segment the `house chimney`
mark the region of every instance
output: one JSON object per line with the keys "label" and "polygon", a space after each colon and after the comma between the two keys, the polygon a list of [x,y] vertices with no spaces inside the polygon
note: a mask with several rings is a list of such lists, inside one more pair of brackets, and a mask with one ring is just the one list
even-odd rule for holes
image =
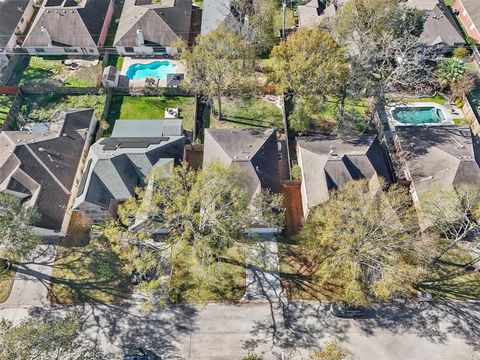
{"label": "house chimney", "polygon": [[42,39],[43,37],[46,41],[49,47],[53,46],[52,45],[52,40],[49,34],[47,29],[46,28],[42,26],[40,30],[41,31]]}
{"label": "house chimney", "polygon": [[141,47],[142,46],[145,44],[143,31],[141,29],[137,29],[137,33],[136,31],[137,37],[137,46]]}

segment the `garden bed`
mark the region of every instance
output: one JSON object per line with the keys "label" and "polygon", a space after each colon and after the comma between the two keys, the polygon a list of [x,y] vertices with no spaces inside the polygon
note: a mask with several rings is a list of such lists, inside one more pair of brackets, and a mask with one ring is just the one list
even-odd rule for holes
{"label": "garden bed", "polygon": [[82,66],[74,70],[63,64],[63,60],[56,60],[37,57],[31,57],[28,67],[24,71],[20,81],[20,86],[33,86],[44,85],[64,87],[96,87],[99,78],[102,72],[102,67],[100,61],[97,65],[90,67]]}
{"label": "garden bed", "polygon": [[8,298],[10,294],[13,284],[16,272],[14,268],[6,269],[1,268],[3,269],[0,269],[0,304],[6,301]]}
{"label": "garden bed", "polygon": [[195,114],[195,98],[182,96],[164,96],[148,97],[114,96],[111,101],[109,114],[107,119],[109,126],[109,134],[112,130],[116,120],[160,120],[164,119],[165,111],[166,108],[179,108],[180,112],[179,116],[183,121],[183,128],[186,130],[193,130]]}

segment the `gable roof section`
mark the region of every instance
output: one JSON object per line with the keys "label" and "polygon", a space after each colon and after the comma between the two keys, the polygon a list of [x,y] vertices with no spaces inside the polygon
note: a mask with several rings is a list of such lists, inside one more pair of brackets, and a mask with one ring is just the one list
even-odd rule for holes
{"label": "gable roof section", "polygon": [[5,191],[16,195],[29,205],[37,207],[41,216],[38,226],[46,229],[60,230],[66,210],[74,180],[87,139],[87,134],[93,120],[94,122],[93,110],[67,110],[55,112],[51,120],[50,131],[46,133],[32,133],[21,131],[5,131],[0,134],[0,191]]}
{"label": "gable roof section", "polygon": [[234,16],[231,12],[231,0],[203,0],[202,15],[201,34],[205,35],[217,29],[222,25],[230,26],[234,26],[235,22]]}
{"label": "gable roof section", "polygon": [[480,185],[480,168],[477,162],[479,149],[477,141],[473,138],[469,126],[434,126],[430,127],[420,126],[404,126],[396,128],[396,138],[401,148],[401,157],[405,163],[410,177],[414,184],[416,190],[420,193],[429,190],[433,184],[440,183],[445,185],[472,184]]}
{"label": "gable roof section", "polygon": [[[183,156],[183,150],[185,138],[178,126],[178,120],[122,120],[116,122],[112,137],[100,139],[90,149],[88,157],[89,166],[82,179],[83,189],[79,194],[74,204],[74,208],[80,208],[84,202],[108,209],[112,200],[122,201],[134,196],[135,187],[145,186],[145,178],[150,174],[152,167],[160,163],[169,162],[179,163]],[[177,126],[177,131],[174,135],[163,136],[170,131]],[[122,136],[131,128],[130,138]],[[113,136],[120,133],[121,137]]]}
{"label": "gable roof section", "polygon": [[218,161],[226,165],[236,164],[246,175],[248,179],[248,193],[251,199],[261,189],[268,189],[277,194],[280,190],[278,156],[278,148],[275,129],[205,129],[204,162]]}
{"label": "gable roof section", "polygon": [[[53,46],[68,47],[97,47],[111,0],[84,0],[78,5],[74,0],[66,0],[56,1],[48,0],[44,6],[42,6],[23,43],[23,47],[29,47],[34,46],[45,47],[49,45],[48,40],[49,35]],[[46,37],[46,33],[41,29],[44,28],[48,34]]]}
{"label": "gable roof section", "polygon": [[381,177],[388,181],[392,181],[392,175],[389,169],[385,155],[377,137],[373,135],[365,135],[353,140],[342,140],[331,136],[303,137],[297,139],[300,164],[306,191],[307,203],[309,208],[321,204],[329,199],[329,191],[339,188],[351,181],[365,178],[369,180],[376,177]]}
{"label": "gable roof section", "polygon": [[144,39],[146,44],[166,46],[172,46],[174,42],[180,39],[189,41],[192,12],[192,0],[164,0],[159,4],[153,4],[148,0],[125,0],[125,3],[114,43],[115,46],[137,46],[137,30],[142,30]]}
{"label": "gable roof section", "polygon": [[30,1],[31,0],[4,0],[0,2],[0,51],[7,45],[11,38],[14,34],[22,16]]}
{"label": "gable roof section", "polygon": [[448,8],[442,0],[410,0],[405,4],[411,7],[420,10],[426,11],[426,18],[423,31],[420,36],[419,41],[424,44],[430,46],[440,45],[455,46],[465,44],[465,41],[461,32],[457,25],[453,16]]}

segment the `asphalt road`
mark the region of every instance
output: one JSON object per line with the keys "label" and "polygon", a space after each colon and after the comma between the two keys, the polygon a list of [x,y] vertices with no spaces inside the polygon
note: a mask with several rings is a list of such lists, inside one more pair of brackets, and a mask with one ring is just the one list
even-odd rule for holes
{"label": "asphalt road", "polygon": [[[201,307],[187,306],[170,306],[159,311],[142,313],[140,306],[134,304],[118,306],[85,306],[81,308],[87,319],[86,337],[95,341],[102,347],[108,359],[121,359],[126,350],[140,346],[153,351],[163,359],[225,359],[240,360],[250,352],[263,355],[265,359],[281,359],[282,352],[287,360],[304,359],[305,355],[333,337],[337,338],[355,353],[357,359],[374,360],[378,359],[419,360],[432,359],[473,360],[480,359],[480,303],[441,303],[401,306],[378,306],[370,317],[360,320],[350,320],[334,318],[329,313],[326,305],[310,302],[289,302],[284,304],[254,303],[230,304],[212,303]],[[39,312],[46,311],[50,317],[63,313],[65,309],[53,309],[37,308]],[[8,309],[2,309],[0,315],[9,317]],[[12,309],[11,315],[19,316],[19,309]]]}

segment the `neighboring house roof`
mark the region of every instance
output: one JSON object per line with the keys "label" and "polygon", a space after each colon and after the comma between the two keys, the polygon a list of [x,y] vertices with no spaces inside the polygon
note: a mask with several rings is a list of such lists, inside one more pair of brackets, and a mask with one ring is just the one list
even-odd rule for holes
{"label": "neighboring house roof", "polygon": [[204,152],[204,164],[213,161],[218,161],[226,165],[234,164],[244,171],[248,179],[248,195],[251,198],[262,189],[269,189],[273,192],[278,193],[280,189],[278,155],[278,146],[276,136],[276,131],[273,129],[205,129]]}
{"label": "neighboring house roof", "polygon": [[150,173],[153,166],[174,163],[178,164],[183,156],[183,149],[185,141],[181,121],[177,120],[120,120],[116,123],[111,137],[100,139],[90,149],[87,160],[87,169],[84,174],[74,208],[78,208],[85,202],[107,209],[109,208],[111,200],[125,200],[133,196],[136,186],[145,186],[145,179]]}
{"label": "neighboring house roof", "polygon": [[231,0],[204,0],[202,10],[202,17],[201,34],[204,35],[208,34],[210,32],[215,30],[223,24],[227,25],[234,23],[235,21],[231,12]]}
{"label": "neighboring house roof", "polygon": [[137,31],[141,30],[143,34],[144,44],[149,45],[171,46],[180,39],[185,41],[189,41],[192,12],[192,0],[163,0],[159,3],[152,4],[152,0],[125,0],[124,6],[118,27],[114,43],[115,46],[140,46]]}
{"label": "neighboring house roof", "polygon": [[5,191],[16,195],[29,205],[37,207],[41,216],[38,226],[45,229],[60,230],[69,200],[75,177],[88,136],[88,131],[95,118],[93,110],[64,110],[58,111],[52,116],[48,132],[10,131],[3,131],[0,135],[0,191]]}
{"label": "neighboring house roof", "polygon": [[29,5],[30,0],[4,0],[0,2],[0,51],[7,45],[11,38],[14,34],[27,6]]}
{"label": "neighboring house roof", "polygon": [[316,26],[329,27],[330,25],[329,23],[331,19],[337,15],[337,6],[333,3],[326,7],[322,0],[311,0],[310,2],[304,5],[298,6],[299,24],[300,27],[304,27],[311,28]]}
{"label": "neighboring house roof", "polygon": [[466,9],[472,21],[480,32],[480,2],[477,0],[460,0],[463,5],[464,9]]}
{"label": "neighboring house roof", "polygon": [[445,185],[472,184],[480,185],[480,168],[477,162],[479,147],[468,126],[403,126],[396,128],[396,139],[401,149],[400,156],[405,163],[408,175],[418,193],[431,189],[433,184],[440,183]]}
{"label": "neighboring house roof", "polygon": [[300,165],[307,198],[306,202],[309,209],[328,200],[330,191],[341,187],[349,181],[363,179],[382,178],[388,181],[392,181],[392,175],[389,169],[385,153],[376,135],[365,135],[353,140],[343,140],[332,136],[302,137],[297,139]]}
{"label": "neighboring house roof", "polygon": [[426,11],[427,17],[424,24],[424,28],[419,40],[422,43],[429,46],[441,45],[454,46],[465,44],[465,41],[461,32],[457,25],[453,16],[448,8],[442,0],[410,0],[406,3],[409,7],[424,11]]}
{"label": "neighboring house roof", "polygon": [[97,47],[111,1],[109,0],[83,0],[79,3],[74,0],[47,0],[40,10],[23,44],[23,47],[45,47],[49,46],[49,36],[53,46],[66,47]]}

